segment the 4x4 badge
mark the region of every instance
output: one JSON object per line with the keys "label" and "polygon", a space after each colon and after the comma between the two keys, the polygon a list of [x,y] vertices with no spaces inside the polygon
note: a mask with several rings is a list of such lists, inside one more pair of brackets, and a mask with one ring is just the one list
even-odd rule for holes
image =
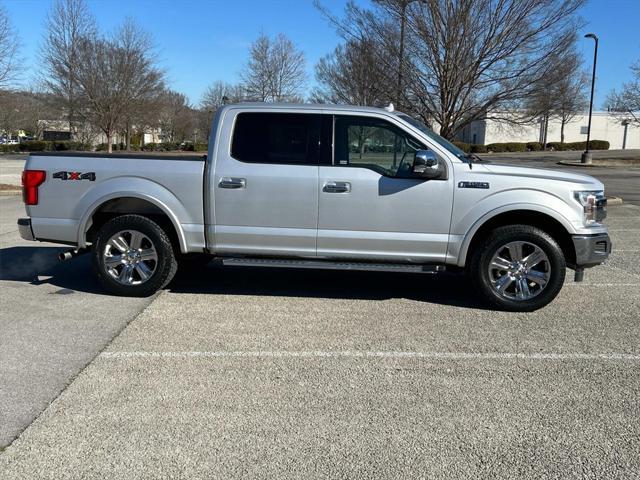
{"label": "4x4 badge", "polygon": [[88,172],[84,173],[80,172],[73,172],[62,171],[53,173],[53,178],[64,180],[85,180],[94,181],[96,180],[96,176],[95,172]]}

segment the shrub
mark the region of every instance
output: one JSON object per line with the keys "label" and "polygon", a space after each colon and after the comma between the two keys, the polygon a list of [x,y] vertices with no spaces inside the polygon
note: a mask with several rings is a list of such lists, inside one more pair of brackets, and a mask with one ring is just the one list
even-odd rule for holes
{"label": "shrub", "polygon": [[539,142],[527,142],[526,147],[528,151],[542,151],[543,149],[543,147],[541,143]]}
{"label": "shrub", "polygon": [[52,144],[53,150],[58,151],[63,151],[70,150],[72,149],[70,144],[73,142],[67,141],[53,141]]}
{"label": "shrub", "polygon": [[473,144],[471,145],[470,146],[470,153],[487,153],[487,147],[484,145],[477,144]]}
{"label": "shrub", "polygon": [[19,151],[28,151],[32,152],[43,151],[51,151],[53,148],[52,142],[46,141],[32,140],[34,141],[28,141],[22,142],[19,146]]}
{"label": "shrub", "polygon": [[[586,150],[586,140],[581,142],[568,142],[570,143],[551,142],[547,143],[547,148],[556,151],[577,151]],[[608,150],[611,144],[607,141],[599,140],[590,140],[590,150]]]}
{"label": "shrub", "polygon": [[492,143],[494,144],[490,144],[486,145],[487,150],[488,152],[497,153],[502,153],[507,151],[506,148],[506,144],[500,143]]}
{"label": "shrub", "polygon": [[567,146],[569,145],[558,142],[549,142],[545,145],[547,150],[559,151],[563,151],[568,150]]}
{"label": "shrub", "polygon": [[207,152],[208,150],[208,144],[206,143],[196,143],[194,146],[194,151],[199,152]]}
{"label": "shrub", "polygon": [[76,151],[84,151],[90,149],[90,145],[75,141],[52,141],[52,149],[55,151],[65,151],[69,150]]}
{"label": "shrub", "polygon": [[494,153],[509,152],[527,152],[527,144],[519,142],[507,142],[505,143],[495,143],[486,145],[487,150]]}
{"label": "shrub", "polygon": [[154,151],[159,152],[166,152],[171,151],[180,150],[181,146],[181,142],[164,142],[160,143],[148,143],[142,146],[142,150],[152,152]]}
{"label": "shrub", "polygon": [[607,141],[599,140],[591,140],[590,143],[590,149],[595,150],[609,150],[611,144]]}
{"label": "shrub", "polygon": [[0,152],[6,153],[10,153],[17,152],[20,150],[20,145],[18,144],[6,145],[2,144],[1,146],[0,144]]}
{"label": "shrub", "polygon": [[467,143],[456,141],[453,142],[453,144],[462,150],[467,153],[470,153],[471,149],[471,145]]}

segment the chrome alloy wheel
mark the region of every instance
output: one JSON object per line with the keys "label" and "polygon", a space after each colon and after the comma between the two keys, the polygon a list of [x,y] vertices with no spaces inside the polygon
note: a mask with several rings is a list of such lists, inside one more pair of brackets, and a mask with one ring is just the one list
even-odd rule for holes
{"label": "chrome alloy wheel", "polygon": [[544,251],[533,243],[522,241],[515,241],[499,247],[494,254],[488,268],[489,277],[493,290],[503,297],[519,301],[532,299],[541,293],[549,281],[551,273],[550,261]]}
{"label": "chrome alloy wheel", "polygon": [[155,272],[158,262],[158,257],[154,243],[146,236],[137,230],[123,230],[112,236],[105,245],[103,253],[103,261],[108,274],[119,283],[125,285],[138,285],[147,281]]}

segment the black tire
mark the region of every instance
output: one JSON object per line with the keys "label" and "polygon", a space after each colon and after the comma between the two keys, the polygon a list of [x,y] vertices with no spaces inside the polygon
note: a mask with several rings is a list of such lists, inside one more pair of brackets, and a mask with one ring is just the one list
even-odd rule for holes
{"label": "black tire", "polygon": [[[178,268],[178,264],[170,238],[160,226],[148,218],[140,215],[124,215],[112,219],[103,225],[97,233],[92,252],[92,259],[93,267],[100,281],[108,292],[121,296],[146,297],[165,287],[173,278]],[[156,259],[152,260],[153,272],[147,279],[143,280],[139,276],[137,281],[142,283],[126,285],[117,280],[106,265],[105,251],[113,249],[108,244],[109,240],[115,235],[123,231],[133,231],[141,233],[145,237],[144,242],[150,241],[152,246],[155,250]],[[121,251],[114,250],[118,255]],[[117,270],[110,269],[114,274]]]}
{"label": "black tire", "polygon": [[[527,225],[512,225],[497,228],[489,233],[475,248],[471,255],[467,271],[474,285],[481,295],[489,305],[500,310],[525,312],[537,310],[547,305],[557,296],[563,285],[566,272],[566,263],[562,250],[556,241],[547,233],[537,228]],[[493,258],[503,247],[512,242],[525,242],[530,249],[532,245],[543,251],[547,258],[541,264],[548,278],[544,287],[531,283],[522,287],[521,291],[527,291],[529,285],[538,290],[533,298],[523,299],[507,298],[507,290],[501,295],[493,285],[499,283],[495,278],[491,278],[490,265]],[[517,288],[517,285],[509,288]]]}

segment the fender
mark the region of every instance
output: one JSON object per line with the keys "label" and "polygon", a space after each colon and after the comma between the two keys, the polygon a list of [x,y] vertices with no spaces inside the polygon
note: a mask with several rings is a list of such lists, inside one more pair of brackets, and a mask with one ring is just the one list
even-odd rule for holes
{"label": "fender", "polygon": [[144,200],[154,205],[167,215],[174,227],[178,237],[181,252],[186,253],[188,248],[184,230],[180,223],[191,223],[189,214],[184,208],[177,197],[170,191],[161,185],[152,181],[137,177],[116,177],[105,181],[87,192],[79,201],[75,210],[76,218],[81,218],[79,222],[77,243],[79,248],[86,248],[86,233],[90,226],[90,221],[93,215],[104,203],[118,198],[129,197]]}
{"label": "fender", "polygon": [[[486,213],[473,223],[464,235],[456,237],[461,238],[458,242],[454,241],[456,236],[452,234],[450,237],[448,257],[458,266],[463,267],[465,266],[468,250],[471,242],[476,232],[488,221],[496,216],[510,211],[523,210],[533,211],[547,215],[557,221],[571,234],[577,233],[575,226],[570,222],[566,216],[554,209],[541,204],[520,202],[507,204],[493,209]],[[554,197],[555,200],[560,200]]]}

